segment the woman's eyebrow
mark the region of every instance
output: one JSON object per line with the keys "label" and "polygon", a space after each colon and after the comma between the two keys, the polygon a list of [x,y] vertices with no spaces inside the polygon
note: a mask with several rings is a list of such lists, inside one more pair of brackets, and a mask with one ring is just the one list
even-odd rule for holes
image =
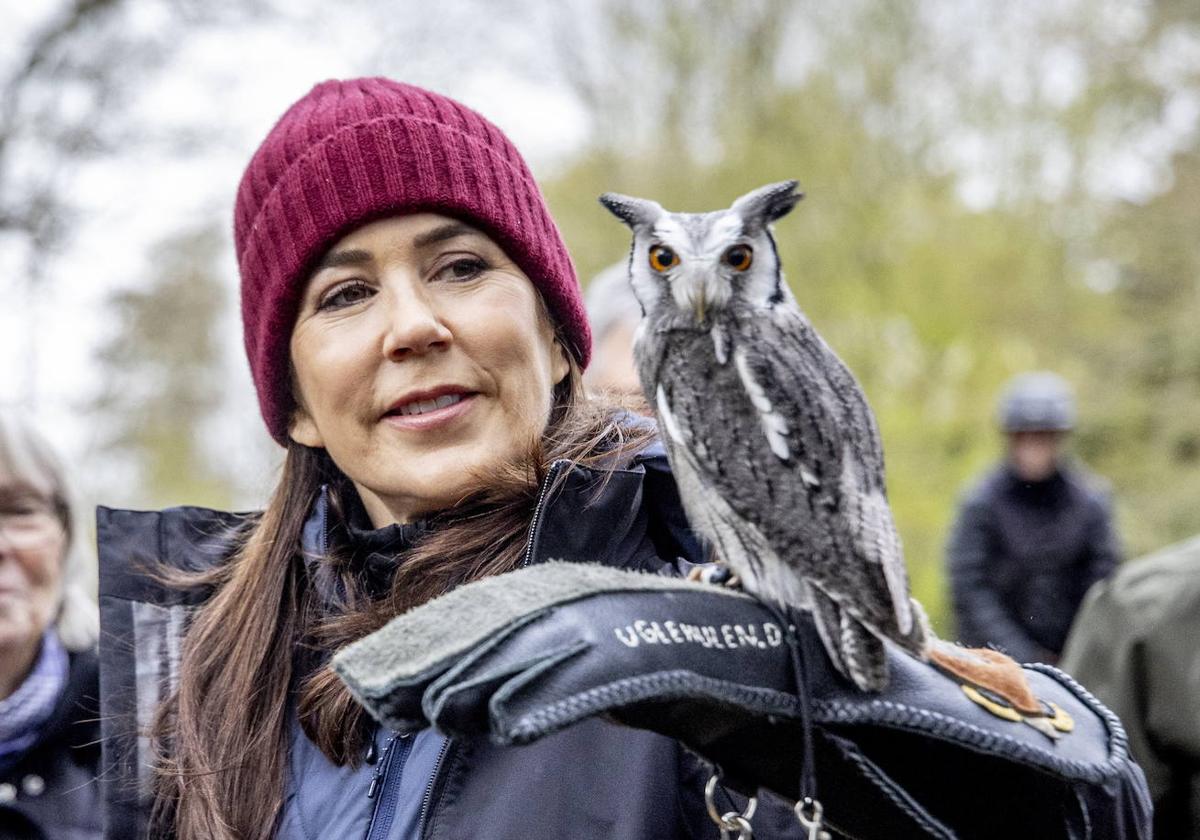
{"label": "woman's eyebrow", "polygon": [[325,269],[351,265],[361,265],[371,262],[373,258],[372,254],[368,251],[360,249],[345,249],[345,250],[330,252],[324,256],[314,269],[314,273]]}
{"label": "woman's eyebrow", "polygon": [[419,249],[464,235],[469,235],[479,233],[476,229],[460,222],[445,222],[415,237],[413,241],[413,248]]}

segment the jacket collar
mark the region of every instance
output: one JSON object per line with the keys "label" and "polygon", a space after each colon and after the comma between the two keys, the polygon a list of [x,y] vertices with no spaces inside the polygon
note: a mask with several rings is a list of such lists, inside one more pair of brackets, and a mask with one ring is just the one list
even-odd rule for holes
{"label": "jacket collar", "polygon": [[[657,440],[635,457],[628,467],[611,471],[594,469],[559,461],[552,464],[541,486],[522,565],[561,560],[620,566],[639,565],[639,550],[649,546],[670,561],[679,556],[698,563],[702,551],[688,527],[662,444]],[[429,528],[425,523],[372,529],[351,512],[349,524],[342,525],[332,509],[328,487],[322,487],[301,533],[301,547],[312,579],[325,598],[339,601],[345,597],[337,577],[322,561],[336,545],[348,546],[356,563],[363,563],[370,577],[386,580],[397,556]]]}
{"label": "jacket collar", "polygon": [[638,454],[627,468],[608,471],[555,462],[542,486],[522,566],[554,560],[598,563],[615,566],[647,568],[650,553],[669,562],[681,557],[691,562],[700,562],[703,552],[686,520],[663,445],[658,441]]}
{"label": "jacket collar", "polygon": [[340,553],[340,558],[359,570],[368,589],[377,593],[387,590],[398,558],[420,538],[430,527],[426,521],[404,524],[395,524],[379,528],[373,528],[360,504],[351,508],[344,519],[334,512],[328,485],[322,485],[301,532],[301,553],[311,581],[327,606],[337,607],[345,604],[347,595],[342,578],[326,560],[334,549]]}

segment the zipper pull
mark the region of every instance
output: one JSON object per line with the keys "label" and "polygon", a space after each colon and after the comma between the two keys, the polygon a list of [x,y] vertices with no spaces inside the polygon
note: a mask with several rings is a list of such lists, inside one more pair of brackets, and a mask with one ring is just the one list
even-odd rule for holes
{"label": "zipper pull", "polygon": [[[387,763],[386,760],[396,737],[394,733],[388,740],[384,747],[382,753],[377,760],[378,762],[370,785],[367,794],[367,799],[374,799],[378,792]],[[372,750],[374,747],[374,738],[372,738]]]}

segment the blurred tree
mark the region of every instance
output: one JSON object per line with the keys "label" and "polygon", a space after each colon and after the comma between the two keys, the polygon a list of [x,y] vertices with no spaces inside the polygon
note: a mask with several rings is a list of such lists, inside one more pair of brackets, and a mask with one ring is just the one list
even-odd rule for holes
{"label": "blurred tree", "polygon": [[[162,139],[153,134],[137,134],[128,123],[128,104],[171,54],[181,38],[201,27],[241,19],[260,13],[266,0],[62,0],[50,5],[27,33],[14,26],[4,34],[13,42],[0,59],[0,235],[8,246],[20,247],[25,255],[15,291],[31,300],[38,282],[50,275],[54,257],[70,245],[71,232],[78,226],[72,180],[81,164],[109,155],[136,153],[136,148]],[[21,401],[31,405],[36,402],[38,377],[35,307],[29,304],[26,392]]]}
{"label": "blurred tree", "polygon": [[1127,510],[1126,533],[1134,553],[1143,553],[1200,531],[1195,499],[1200,497],[1200,310],[1200,146],[1199,142],[1173,160],[1171,189],[1144,204],[1124,203],[1107,219],[1095,247],[1092,271],[1113,288],[1112,294],[1123,318],[1120,327],[1092,339],[1098,376],[1090,383],[1096,412],[1095,423],[1079,441],[1087,457],[1119,480],[1118,487]]}
{"label": "blurred tree", "polygon": [[103,454],[136,465],[128,488],[113,489],[111,495],[129,500],[127,504],[191,503],[226,508],[237,485],[224,463],[213,456],[208,432],[225,399],[220,323],[227,309],[229,287],[217,264],[227,245],[224,237],[209,225],[179,233],[158,245],[150,260],[154,272],[145,288],[117,293],[111,301],[115,327],[111,337],[98,353],[103,379],[103,390],[91,409],[100,422]]}

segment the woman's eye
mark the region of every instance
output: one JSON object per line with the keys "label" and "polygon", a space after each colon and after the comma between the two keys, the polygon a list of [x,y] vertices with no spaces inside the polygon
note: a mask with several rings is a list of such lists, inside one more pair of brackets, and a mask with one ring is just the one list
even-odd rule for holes
{"label": "woman's eye", "polygon": [[0,505],[0,519],[29,520],[49,511],[46,506],[33,501],[15,500]]}
{"label": "woman's eye", "polygon": [[487,269],[488,265],[478,258],[460,258],[445,266],[437,275],[449,281],[464,281],[472,279]]}
{"label": "woman's eye", "polygon": [[318,310],[325,310],[338,309],[355,304],[367,299],[374,294],[374,290],[368,285],[360,281],[354,281],[334,288],[320,299],[318,306]]}

